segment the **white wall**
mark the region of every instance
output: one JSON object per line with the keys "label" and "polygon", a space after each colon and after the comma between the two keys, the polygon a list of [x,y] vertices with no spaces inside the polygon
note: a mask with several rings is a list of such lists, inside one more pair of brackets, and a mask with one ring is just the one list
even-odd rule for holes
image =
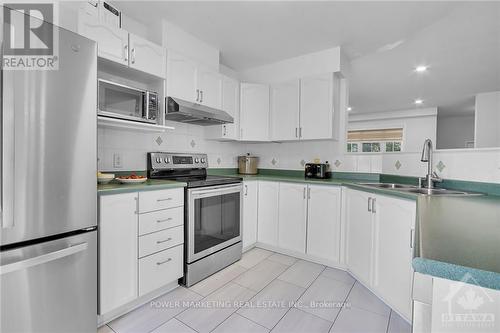
{"label": "white wall", "polygon": [[349,114],[349,130],[381,129],[386,128],[403,128],[403,150],[406,152],[416,152],[421,151],[423,143],[427,138],[431,139],[435,144],[436,140],[437,116],[437,108],[425,108],[427,109],[407,110],[362,114]]}
{"label": "white wall", "polygon": [[500,91],[495,92],[483,93],[476,95],[475,106],[475,147],[479,148],[492,147],[500,147]]}
{"label": "white wall", "polygon": [[437,142],[436,147],[439,149],[467,148],[467,142],[474,142],[474,115],[465,115],[463,116],[438,116],[437,121]]}

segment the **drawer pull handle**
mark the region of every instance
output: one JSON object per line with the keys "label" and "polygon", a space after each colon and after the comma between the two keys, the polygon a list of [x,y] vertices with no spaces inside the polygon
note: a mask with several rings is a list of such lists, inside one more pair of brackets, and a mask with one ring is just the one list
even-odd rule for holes
{"label": "drawer pull handle", "polygon": [[169,217],[169,218],[157,220],[157,223],[161,223],[169,221],[170,221],[174,218]]}
{"label": "drawer pull handle", "polygon": [[155,243],[159,244],[170,241],[173,239],[170,237],[164,240],[159,240]]}
{"label": "drawer pull handle", "polygon": [[161,265],[169,262],[173,259],[171,258],[169,258],[163,261],[155,263],[158,265]]}
{"label": "drawer pull handle", "polygon": [[157,199],[157,202],[168,201],[173,199],[171,198],[166,198],[162,199]]}

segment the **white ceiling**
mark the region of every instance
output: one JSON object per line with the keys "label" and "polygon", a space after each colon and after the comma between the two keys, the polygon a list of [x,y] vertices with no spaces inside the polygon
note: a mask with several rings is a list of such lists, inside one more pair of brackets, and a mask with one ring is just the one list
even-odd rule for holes
{"label": "white ceiling", "polygon": [[[159,2],[132,1],[119,3],[119,7],[129,16],[147,25],[164,18],[219,49],[221,53],[221,63],[236,70],[241,70],[340,45],[352,61],[350,97],[354,112],[386,111],[414,108],[412,101],[416,98],[425,99],[424,107],[438,106],[442,115],[470,113],[472,96],[479,92],[500,90],[500,2],[390,2],[274,1],[219,2],[207,1],[165,1]],[[429,72],[421,75],[412,72],[412,68],[419,64],[429,65]]]}

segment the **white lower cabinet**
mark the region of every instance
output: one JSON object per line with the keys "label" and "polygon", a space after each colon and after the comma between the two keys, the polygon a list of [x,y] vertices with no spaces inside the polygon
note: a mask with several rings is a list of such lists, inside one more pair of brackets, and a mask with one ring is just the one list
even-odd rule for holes
{"label": "white lower cabinet", "polygon": [[184,193],[183,188],[118,194],[99,195],[99,314],[116,316],[122,312],[128,311],[127,306],[138,298],[163,286],[170,284],[183,276],[183,256],[184,228],[183,215]]}
{"label": "white lower cabinet", "polygon": [[374,198],[375,218],[375,236],[374,277],[373,284],[375,291],[378,291],[385,301],[393,308],[407,318],[411,318],[411,301],[412,279],[413,275],[412,262],[413,235],[416,216],[416,202],[407,200],[396,199],[389,197],[378,195]]}
{"label": "white lower cabinet", "polygon": [[275,182],[259,181],[258,190],[258,237],[257,235],[258,242],[273,246],[278,246],[278,220],[279,216],[277,207],[279,202],[279,183]]}
{"label": "white lower cabinet", "polygon": [[243,194],[242,211],[243,209],[242,217],[243,221],[242,222],[242,245],[245,250],[257,242],[257,217],[258,205],[258,181],[245,181],[243,184]]}
{"label": "white lower cabinet", "polygon": [[99,314],[106,313],[133,300],[137,297],[137,208],[138,193],[127,193],[123,194],[99,196]]}
{"label": "white lower cabinet", "polygon": [[408,320],[411,318],[411,295],[413,271],[412,266],[412,250],[414,240],[413,236],[416,216],[416,201],[402,199],[354,190],[346,188],[347,250],[347,264],[349,269],[360,281],[371,289],[391,307]]}
{"label": "white lower cabinet", "polygon": [[170,282],[175,281],[183,275],[183,245],[178,245],[178,246],[162,251],[140,259],[139,262],[139,295],[141,296],[158,288]]}
{"label": "white lower cabinet", "polygon": [[341,198],[342,192],[340,187],[315,185],[308,185],[308,206],[307,229],[307,246],[306,253],[317,258],[324,259],[334,264],[338,264],[340,260],[341,228]]}
{"label": "white lower cabinet", "polygon": [[307,190],[307,184],[279,183],[279,197],[278,214],[279,218],[278,229],[278,247],[288,250],[301,253],[305,253],[306,239]]}
{"label": "white lower cabinet", "polygon": [[346,194],[347,246],[346,252],[348,268],[356,277],[359,280],[365,284],[371,284],[373,256],[373,215],[370,210],[370,206],[372,198],[370,193],[347,189]]}

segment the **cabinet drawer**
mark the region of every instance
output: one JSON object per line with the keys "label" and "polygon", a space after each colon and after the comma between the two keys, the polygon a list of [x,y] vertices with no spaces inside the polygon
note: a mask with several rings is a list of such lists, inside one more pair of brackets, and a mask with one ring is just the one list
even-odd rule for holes
{"label": "cabinet drawer", "polygon": [[184,226],[178,226],[173,228],[160,231],[142,236],[139,237],[139,258],[144,257],[153,253],[161,251],[183,243],[184,237]]}
{"label": "cabinet drawer", "polygon": [[182,207],[168,209],[141,214],[139,216],[139,235],[142,235],[178,226],[183,225],[184,223],[184,208]]}
{"label": "cabinet drawer", "polygon": [[183,276],[183,245],[180,245],[173,248],[139,259],[139,295],[143,295],[158,288],[174,281]]}
{"label": "cabinet drawer", "polygon": [[181,206],[184,204],[184,188],[179,188],[177,189],[162,190],[156,191],[151,191],[139,192],[139,213],[154,211],[164,209]]}

